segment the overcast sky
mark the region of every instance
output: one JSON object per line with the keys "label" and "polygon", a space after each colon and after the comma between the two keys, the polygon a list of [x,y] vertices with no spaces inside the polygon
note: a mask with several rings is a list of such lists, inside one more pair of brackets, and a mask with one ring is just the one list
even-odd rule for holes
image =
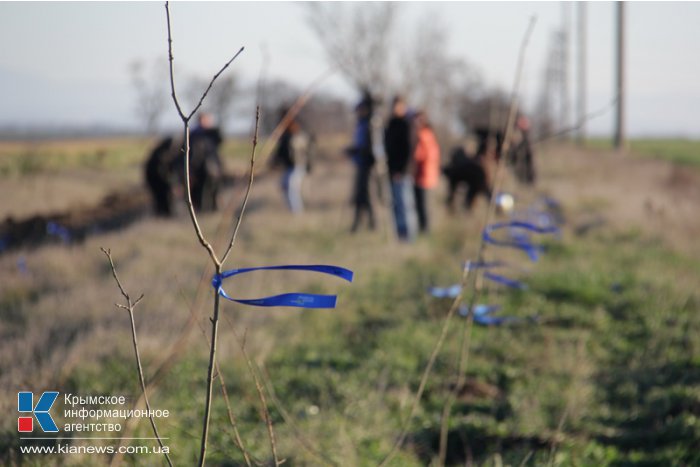
{"label": "overcast sky", "polygon": [[[129,64],[137,59],[152,63],[167,56],[165,9],[162,2],[0,2],[0,127],[15,123],[21,126],[43,124],[87,125],[96,124],[135,125],[135,96],[130,87]],[[212,75],[241,45],[247,48],[231,69],[250,83],[258,79],[265,49],[269,58],[267,78],[284,78],[304,88],[329,66],[322,47],[308,26],[304,6],[293,2],[226,2],[200,3],[176,2],[171,5],[176,66],[184,74]],[[628,132],[632,135],[700,136],[700,2],[632,2],[627,4]],[[408,37],[419,22],[437,17],[449,31],[449,53],[476,66],[488,86],[511,89],[518,48],[531,15],[538,17],[529,49],[522,90],[524,102],[531,106],[540,90],[544,66],[553,31],[561,25],[565,9],[559,2],[446,2],[398,2],[400,36]],[[588,2],[588,111],[604,107],[613,98],[615,4],[608,2]],[[337,74],[323,82],[322,90],[355,99],[355,90]],[[589,123],[590,132],[609,134],[612,129],[612,111]],[[569,9],[574,27],[577,5],[571,4]],[[572,53],[571,75],[575,73],[575,46]],[[575,102],[572,83],[572,109]]]}

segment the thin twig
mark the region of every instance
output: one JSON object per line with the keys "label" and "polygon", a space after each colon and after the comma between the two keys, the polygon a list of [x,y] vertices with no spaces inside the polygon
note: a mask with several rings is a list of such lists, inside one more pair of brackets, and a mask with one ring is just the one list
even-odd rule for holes
{"label": "thin twig", "polygon": [[282,405],[281,401],[277,398],[271,378],[267,369],[263,367],[265,378],[263,378],[269,395],[273,403],[286,423],[291,427],[294,434],[305,449],[311,454],[319,460],[324,462],[328,465],[337,466],[338,464],[324,455],[324,454],[312,446],[311,442],[302,434],[300,429],[292,419],[291,416]]}
{"label": "thin twig", "polygon": [[[469,286],[470,298],[468,304],[468,317],[464,323],[458,365],[457,381],[444,406],[440,433],[439,454],[440,465],[445,465],[447,446],[447,434],[452,407],[466,380],[466,373],[470,355],[472,330],[473,330],[473,311],[481,291],[476,285],[480,270],[478,267],[473,275],[474,279]],[[502,185],[505,171],[505,161],[510,148],[511,137],[518,109],[517,95],[520,85],[526,52],[530,37],[535,25],[536,18],[532,17],[524,36],[521,44],[511,98],[509,114],[504,134],[504,140],[500,157],[497,164],[496,175],[494,183],[493,192],[498,193]],[[496,197],[492,196],[480,232],[483,232],[495,214],[496,210]],[[487,244],[482,235],[480,240],[475,263],[483,262]]]}
{"label": "thin twig", "polygon": [[[338,465],[336,463],[325,456],[318,450],[314,448],[305,436],[301,432],[277,397],[272,384],[270,375],[264,366],[262,371],[253,361],[249,359],[245,351],[244,356],[249,369],[254,369],[256,371],[273,403],[284,420],[292,429],[294,434],[300,442],[302,446],[311,454],[328,465]],[[239,337],[232,322],[227,315],[224,314],[224,318],[228,323],[235,338],[239,345],[243,348],[243,342]],[[251,370],[251,373],[255,379],[255,374]],[[266,407],[264,410],[268,410]]]}
{"label": "thin twig", "polygon": [[[172,51],[172,40],[169,2],[165,3],[168,37],[168,48],[171,95],[184,126],[185,156],[185,186],[187,194],[186,199],[189,214],[198,240],[208,253],[215,267],[215,273],[218,275],[222,273],[222,262],[217,256],[210,242],[205,238],[197,219],[192,200],[190,177],[190,140],[189,121],[201,106],[209,91],[216,80],[228,67],[243,50],[242,48],[213,76],[198,103],[186,117],[177,99],[174,75],[174,57]],[[216,361],[220,300],[219,290],[215,290],[213,315],[210,320],[212,326],[209,361],[207,373],[205,404],[199,460],[199,466],[203,467],[206,458],[213,390],[213,381]],[[240,226],[242,211],[238,221],[238,226]]]}
{"label": "thin twig", "polygon": [[525,457],[523,459],[519,465],[519,467],[524,467],[532,456],[534,452],[535,451],[529,451]]}
{"label": "thin twig", "polygon": [[174,59],[172,51],[172,45],[171,24],[169,6],[169,2],[166,1],[165,6],[167,22],[167,30],[168,52],[169,72],[170,76],[171,96],[180,117],[184,121],[189,120],[182,110],[177,97],[174,76]]}
{"label": "thin twig", "polygon": [[[158,365],[147,385],[147,389],[151,392],[155,390],[161,381],[183,353],[194,326],[197,316],[197,311],[194,312],[183,326],[177,339],[172,345],[167,355]],[[204,299],[204,287],[208,286],[211,282],[211,273],[205,269],[199,281],[195,298],[192,308],[195,310],[200,310]],[[110,462],[110,467],[115,467],[121,464],[123,455],[118,449],[117,452],[112,458]],[[134,425],[132,420],[127,420],[123,436],[128,437],[133,430]],[[142,395],[132,404],[132,408],[138,408],[142,403],[143,396]],[[119,440],[117,445],[122,446],[125,440]]]}
{"label": "thin twig", "polygon": [[[250,183],[253,178],[253,160],[257,160],[256,152],[260,153],[260,157],[264,159],[269,155],[266,150],[271,144],[276,142],[281,135],[283,130],[289,123],[301,110],[313,93],[318,85],[326,78],[331,75],[332,70],[326,70],[313,81],[301,96],[297,99],[271,134],[263,143],[259,151],[254,146],[251,158],[251,163],[250,172],[248,176],[249,183],[246,188],[246,201],[250,188]],[[223,228],[227,220],[233,216],[235,199],[233,198],[228,202],[223,211],[222,220],[217,227],[216,240],[217,246],[222,236]],[[254,132],[257,136],[259,129],[259,114],[256,112],[256,120]],[[230,250],[227,250],[221,262],[224,263],[228,257]],[[236,231],[229,241],[229,245],[235,241]],[[237,217],[240,219],[242,210]],[[255,142],[258,141],[256,137]]]}
{"label": "thin twig", "polygon": [[252,148],[250,162],[250,170],[248,182],[246,190],[237,219],[237,221],[229,242],[228,246],[221,260],[221,264],[224,264],[233,248],[241,225],[244,214],[252,188],[254,179],[256,150],[258,142],[258,136],[260,116],[260,109],[259,105],[256,109],[255,127],[254,131]]}
{"label": "thin twig", "polygon": [[189,214],[197,237],[200,243],[207,251],[216,268],[219,269],[221,264],[210,242],[205,237],[202,231],[197,218],[192,200],[190,170],[190,136],[189,121],[183,121],[184,125],[185,157],[185,180],[186,202]]}
{"label": "thin twig", "polygon": [[619,95],[615,95],[609,103],[598,109],[587,114],[581,118],[571,126],[546,135],[541,136],[532,142],[531,145],[536,145],[551,140],[580,129],[584,124],[607,113],[616,106],[619,99]]}
{"label": "thin twig", "polygon": [[271,450],[275,467],[279,466],[285,462],[284,460],[280,461],[278,457],[275,437],[272,420],[269,411],[263,388],[259,377],[245,348],[245,334],[243,340],[239,341],[245,360],[250,372],[253,377],[263,413],[264,419],[266,423]]}
{"label": "thin twig", "polygon": [[[474,326],[474,307],[478,299],[480,290],[476,285],[480,270],[476,269],[473,280],[469,287],[470,297],[467,305],[469,312],[468,317],[465,321],[462,336],[462,341],[457,368],[457,382],[448,397],[443,408],[443,415],[440,430],[440,444],[439,451],[440,465],[444,465],[447,454],[447,434],[452,407],[465,382],[470,353],[472,330]],[[498,160],[496,171],[496,177],[493,188],[493,193],[498,193],[502,188],[505,170],[505,160],[510,149],[511,137],[515,123],[515,118],[518,112],[518,101],[517,97],[525,59],[525,52],[530,41],[530,37],[535,26],[536,18],[532,17],[521,43],[510,102],[510,109],[503,139],[503,146],[501,150],[501,156]],[[484,231],[496,212],[496,197],[492,196],[480,232]],[[486,249],[486,242],[482,235],[476,257],[477,264],[483,262]]]}
{"label": "thin twig", "polygon": [[186,116],[183,111],[176,94],[174,71],[174,56],[172,50],[172,43],[171,24],[169,6],[169,1],[165,5],[167,22],[168,42],[169,73],[171,89],[171,95],[179,115],[184,125],[185,159],[185,166],[186,202],[189,214],[195,230],[198,239],[200,243],[207,251],[215,266],[219,267],[222,263],[217,256],[211,244],[206,239],[202,231],[197,218],[192,201],[190,177],[190,136],[189,123],[192,118],[200,108],[213,85],[217,79],[242,52],[245,47],[241,47],[232,57],[213,77],[209,82],[208,86],[191,112]]}
{"label": "thin twig", "polygon": [[213,86],[215,82],[218,78],[229,66],[244,50],[244,47],[241,47],[232,57],[213,77],[210,81],[208,86],[204,92],[201,96],[200,100],[190,113],[187,120],[190,120],[202,106],[204,100]]}
{"label": "thin twig", "polygon": [[126,301],[127,305],[114,304],[119,308],[125,309],[129,314],[133,344],[139,379],[143,396],[149,416],[149,420],[155,436],[169,466],[172,467],[172,462],[158,432],[147,395],[146,386],[141,361],[136,332],[134,317],[134,307],[143,299],[144,295],[142,294],[133,302],[128,294],[123,287],[118,277],[114,263],[111,255],[111,251],[101,247],[101,251],[105,254],[109,262],[112,274],[119,289]]}
{"label": "thin twig", "polygon": [[[463,298],[465,288],[472,276],[472,269],[465,267],[462,274],[460,291],[453,301],[444,320],[440,335],[430,356],[417,390],[408,417],[403,421],[401,433],[393,445],[391,450],[379,465],[384,466],[388,464],[393,458],[396,452],[406,439],[411,422],[415,416],[418,408],[429,377],[432,371],[435,361],[443,346],[449,329],[449,325]],[[489,205],[487,219],[490,218],[495,209],[494,199]],[[530,33],[534,25],[534,17],[530,23],[525,39],[524,44],[526,44]],[[473,320],[472,313],[469,313],[466,321],[469,327]],[[480,256],[483,255],[483,238],[479,247]],[[501,162],[499,162],[497,173],[497,179],[501,171]],[[521,50],[521,61],[522,57],[523,47]]]}
{"label": "thin twig", "polygon": [[[184,127],[184,136],[183,134],[185,157],[185,168],[186,202],[189,214],[195,230],[196,235],[200,243],[207,251],[212,261],[217,267],[220,266],[220,262],[211,245],[206,239],[203,234],[197,219],[192,200],[190,177],[190,136],[189,123],[194,113],[190,113],[187,117],[183,112],[176,94],[174,71],[174,58],[172,50],[171,19],[170,21],[169,1],[165,5],[167,22],[168,42],[169,75],[172,99],[175,105]],[[209,87],[213,84],[213,80],[211,80]],[[234,58],[238,55],[237,53]]]}
{"label": "thin twig", "polygon": [[318,86],[336,71],[334,68],[328,68],[317,76],[305,90],[297,99],[289,109],[267,139],[264,141],[260,152],[263,159],[269,156],[269,148],[273,146],[279,139],[292,120],[296,117],[306,104],[313,94]]}

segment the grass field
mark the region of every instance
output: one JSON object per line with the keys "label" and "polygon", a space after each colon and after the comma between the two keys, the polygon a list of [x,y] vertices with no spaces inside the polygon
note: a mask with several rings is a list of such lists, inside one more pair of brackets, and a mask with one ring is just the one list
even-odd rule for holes
{"label": "grass field", "polygon": [[[544,238],[548,250],[536,264],[516,252],[490,248],[488,258],[513,260],[521,269],[511,271],[528,284],[528,291],[509,291],[485,284],[481,301],[503,305],[503,314],[539,319],[503,327],[473,327],[465,387],[457,398],[448,429],[447,463],[485,465],[700,465],[700,260],[699,169],[591,148],[582,151],[566,146],[545,146],[538,150],[538,190],[518,186],[509,176],[506,186],[523,208],[543,193],[560,201],[567,219],[560,238]],[[219,364],[243,443],[257,461],[271,462],[268,436],[253,378],[241,350],[242,343],[263,378],[280,456],[290,465],[376,465],[388,454],[406,419],[423,371],[440,333],[450,302],[428,296],[427,287],[458,282],[463,261],[475,255],[485,203],[479,202],[475,212],[448,217],[441,204],[444,186],[434,195],[434,231],[411,245],[394,242],[388,210],[382,208],[378,230],[349,234],[351,167],[334,145],[321,142],[322,156],[305,185],[308,211],[296,218],[286,211],[275,174],[259,177],[230,268],[295,263],[336,264],[356,271],[353,284],[312,274],[256,272],[225,283],[228,293],[244,299],[294,291],[339,294],[336,310],[259,309],[224,303]],[[213,297],[206,255],[197,242],[183,210],[174,220],[148,219],[120,232],[91,237],[79,245],[52,245],[0,255],[0,407],[12,415],[0,422],[0,463],[15,465],[105,465],[109,458],[95,455],[22,455],[15,420],[17,390],[54,390],[79,395],[125,395],[132,404],[140,395],[126,313],[112,304],[121,300],[100,246],[111,248],[120,276],[131,295],[146,294],[135,315],[147,381],[175,347],[178,358],[150,391],[151,406],[171,411],[158,425],[176,465],[193,465],[198,453],[208,352],[207,334]],[[139,163],[147,141],[109,141],[85,146],[62,143],[41,148],[34,170],[17,169],[19,146],[0,145],[2,212],[19,216],[97,199],[107,188],[140,183]],[[456,379],[455,365],[466,320],[454,318],[406,440],[391,466],[436,465],[443,404]],[[243,465],[223,398],[216,385],[209,465]],[[202,217],[203,229],[222,246],[234,216],[215,214]],[[234,172],[245,168],[248,147],[239,143],[226,148],[227,163]],[[160,465],[161,456],[125,455],[125,465]],[[137,420],[128,436],[152,436],[148,420]],[[241,185],[225,193],[224,200],[236,206],[243,194]],[[193,314],[197,324],[177,343]],[[52,167],[46,154],[60,155],[62,163]],[[63,407],[60,399],[54,412],[61,423]],[[32,183],[48,187],[39,197]]]}
{"label": "grass field", "polygon": [[[666,160],[679,164],[696,166],[700,165],[700,141],[689,139],[657,139],[633,139],[628,142],[628,149],[632,152],[641,156],[650,157],[657,159]],[[593,148],[607,150],[612,148],[612,144],[610,140],[594,139],[587,141],[587,145]]]}

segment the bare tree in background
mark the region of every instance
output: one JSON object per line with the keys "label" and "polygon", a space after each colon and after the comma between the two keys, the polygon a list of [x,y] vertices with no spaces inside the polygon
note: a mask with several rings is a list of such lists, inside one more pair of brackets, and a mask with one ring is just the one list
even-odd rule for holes
{"label": "bare tree in background", "polygon": [[479,76],[465,60],[450,55],[448,49],[449,38],[445,24],[438,18],[432,18],[427,21],[421,21],[407,47],[403,48],[400,65],[402,80],[400,88],[411,106],[415,106],[426,110],[440,139],[444,141],[453,138],[453,124],[458,116],[459,104],[464,101],[462,97],[471,97],[481,89]]}
{"label": "bare tree in background", "polygon": [[130,71],[133,85],[137,98],[135,109],[136,116],[141,122],[145,134],[149,136],[155,135],[158,129],[158,124],[165,110],[168,101],[167,88],[163,83],[167,82],[167,64],[157,61],[152,66],[151,74],[147,76],[146,64],[141,60],[134,60],[130,66]]}
{"label": "bare tree in background", "polygon": [[372,96],[383,96],[389,87],[388,83],[391,54],[391,38],[396,18],[396,9],[394,4],[387,2],[358,3],[326,2],[314,2],[307,5],[309,24],[320,39],[330,62],[336,65],[347,79],[360,90],[368,90]]}

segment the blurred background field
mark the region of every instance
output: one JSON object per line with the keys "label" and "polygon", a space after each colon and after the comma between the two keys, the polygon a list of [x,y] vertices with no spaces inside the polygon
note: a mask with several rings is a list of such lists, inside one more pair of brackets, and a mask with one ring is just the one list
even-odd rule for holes
{"label": "blurred background field", "polygon": [[[562,203],[566,220],[561,238],[547,240],[547,251],[537,264],[514,256],[529,272],[521,277],[530,287],[526,293],[486,287],[483,300],[504,305],[504,315],[538,316],[540,322],[474,329],[465,390],[459,394],[449,429],[448,464],[495,465],[697,465],[700,461],[700,261],[698,204],[700,196],[697,141],[632,141],[628,153],[611,152],[595,141],[582,150],[564,142],[537,146],[538,189],[519,187],[509,175],[505,186],[521,209],[544,193]],[[433,198],[434,231],[414,244],[400,244],[393,239],[390,211],[382,204],[379,229],[350,235],[352,166],[340,151],[345,137],[319,138],[319,158],[304,187],[309,209],[298,217],[287,212],[276,174],[264,174],[262,161],[238,244],[227,267],[306,263],[336,264],[354,270],[354,284],[302,273],[258,272],[226,282],[226,291],[241,299],[292,291],[338,293],[336,310],[259,309],[224,303],[219,363],[243,441],[256,460],[270,462],[269,446],[254,384],[241,351],[241,342],[263,375],[280,454],[291,465],[375,465],[387,454],[401,427],[450,303],[427,296],[427,287],[458,282],[462,261],[474,256],[486,204],[481,200],[473,213],[446,214],[443,184]],[[146,217],[121,230],[89,236],[82,242],[48,244],[0,254],[0,406],[6,413],[15,414],[15,393],[28,387],[77,394],[119,394],[134,402],[140,395],[126,313],[113,305],[121,300],[100,247],[110,248],[125,287],[133,295],[146,294],[135,314],[147,381],[176,346],[176,362],[159,376],[150,396],[152,407],[171,411],[159,426],[177,465],[190,465],[198,452],[208,344],[199,327],[206,329],[213,299],[208,263],[182,207],[174,220]],[[142,186],[141,164],[153,141],[142,139],[0,143],[0,217],[22,217],[94,204],[111,190]],[[436,460],[442,405],[455,380],[454,365],[464,320],[455,319],[406,442],[392,465],[427,465]],[[18,456],[15,415],[0,423],[0,462],[12,465],[101,465],[107,458]],[[244,459],[235,446],[223,398],[215,385],[210,465],[240,465]],[[235,217],[232,210],[202,216],[203,229],[222,247]],[[251,144],[243,139],[229,141],[223,152],[227,170],[243,176]],[[225,205],[238,206],[244,190],[240,179],[221,195]],[[148,421],[138,421],[133,436],[150,436]],[[125,457],[126,464],[145,465],[142,457]],[[192,315],[197,323],[178,341]],[[163,462],[155,455],[148,466]],[[503,253],[490,249],[491,259]]]}

